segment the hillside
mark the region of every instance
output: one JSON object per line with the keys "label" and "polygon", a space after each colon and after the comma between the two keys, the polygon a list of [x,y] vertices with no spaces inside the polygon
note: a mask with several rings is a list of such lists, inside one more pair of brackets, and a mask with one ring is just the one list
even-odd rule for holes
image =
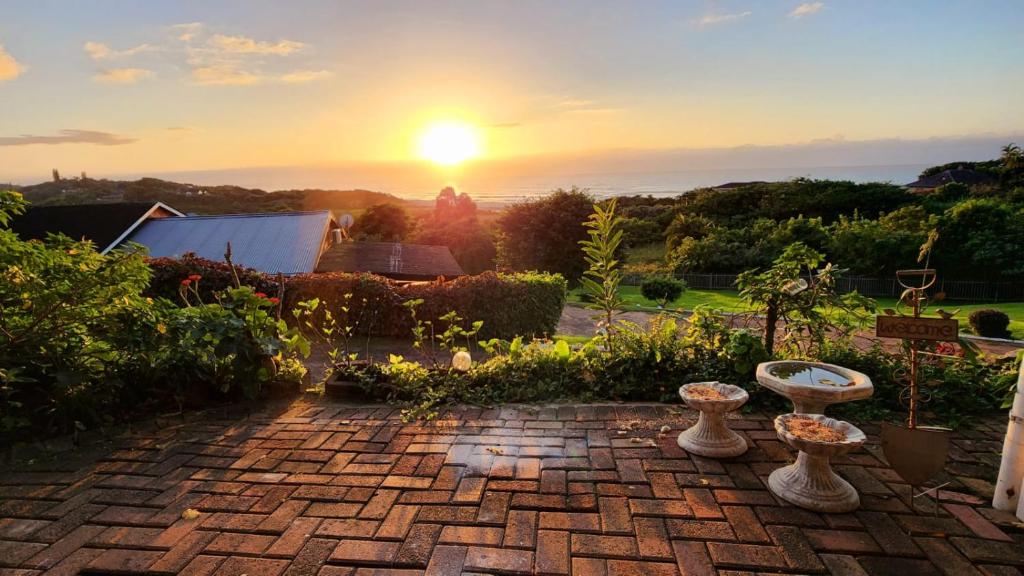
{"label": "hillside", "polygon": [[45,182],[18,188],[31,203],[37,206],[102,203],[107,202],[160,201],[184,212],[205,214],[263,212],[330,209],[336,212],[359,211],[374,204],[389,203],[405,205],[407,202],[393,195],[365,190],[323,190],[319,189],[268,191],[228,185],[216,186],[205,186],[174,182],[153,178],[144,178],[134,181],[126,181],[84,178],[76,178]]}

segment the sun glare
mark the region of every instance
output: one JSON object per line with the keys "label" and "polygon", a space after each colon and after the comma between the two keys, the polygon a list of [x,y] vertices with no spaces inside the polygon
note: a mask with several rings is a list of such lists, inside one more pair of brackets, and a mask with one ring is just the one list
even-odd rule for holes
{"label": "sun glare", "polygon": [[479,131],[473,126],[465,123],[449,122],[431,124],[420,136],[418,151],[421,158],[445,166],[452,166],[480,155],[481,149]]}

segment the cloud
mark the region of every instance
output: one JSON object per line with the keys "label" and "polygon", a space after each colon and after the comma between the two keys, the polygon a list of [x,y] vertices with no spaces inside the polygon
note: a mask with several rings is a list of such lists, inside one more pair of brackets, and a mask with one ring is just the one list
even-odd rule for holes
{"label": "cloud", "polygon": [[789,14],[790,17],[795,18],[799,18],[820,12],[824,7],[824,3],[819,1],[820,2],[808,2],[802,3],[795,7]]}
{"label": "cloud", "polygon": [[90,144],[106,146],[126,145],[138,140],[106,132],[86,130],[67,129],[59,131],[59,135],[49,136],[27,135],[0,137],[0,146],[17,146],[39,144],[49,145],[64,144]]}
{"label": "cloud", "polygon": [[287,40],[281,40],[277,42],[258,41],[244,36],[230,36],[217,34],[208,41],[209,46],[220,51],[233,54],[287,55],[304,49],[306,44],[299,42]]}
{"label": "cloud", "polygon": [[193,82],[200,85],[225,85],[242,86],[276,82],[292,84],[311,82],[333,76],[333,72],[326,70],[298,70],[278,75],[270,75],[255,71],[245,70],[229,64],[197,67],[193,69],[192,76]]}
{"label": "cloud", "polygon": [[297,70],[292,72],[286,73],[280,76],[278,80],[285,83],[302,83],[309,82],[326,78],[333,76],[333,72],[326,70]]}
{"label": "cloud", "polygon": [[205,85],[253,85],[261,82],[265,79],[259,74],[238,69],[229,65],[213,65],[197,67],[192,70],[192,79],[196,84]]}
{"label": "cloud", "polygon": [[83,48],[90,57],[95,60],[128,57],[139,53],[152,51],[156,49],[153,45],[143,44],[123,50],[115,50],[103,43],[90,41],[84,44]]}
{"label": "cloud", "polygon": [[19,76],[25,69],[15,58],[6,51],[3,45],[0,45],[0,82],[11,80]]}
{"label": "cloud", "polygon": [[112,69],[102,70],[93,76],[93,81],[98,83],[109,84],[132,84],[136,83],[140,80],[154,76],[152,71],[146,69],[134,68],[116,68]]}
{"label": "cloud", "polygon": [[699,19],[698,23],[701,27],[724,23],[745,18],[751,15],[752,13],[750,10],[737,13],[709,13]]}
{"label": "cloud", "polygon": [[203,29],[204,24],[200,22],[194,22],[190,23],[185,23],[168,26],[167,30],[179,40],[183,42],[190,42]]}

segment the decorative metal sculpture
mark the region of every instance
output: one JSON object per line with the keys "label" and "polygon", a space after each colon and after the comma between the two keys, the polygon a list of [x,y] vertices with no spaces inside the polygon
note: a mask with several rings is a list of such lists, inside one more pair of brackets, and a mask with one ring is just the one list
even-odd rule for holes
{"label": "decorative metal sculpture", "polygon": [[876,320],[876,337],[903,338],[909,357],[909,370],[897,375],[906,379],[907,384],[900,393],[900,401],[908,406],[906,427],[883,423],[881,437],[883,451],[892,468],[912,487],[921,485],[943,470],[948,455],[949,441],[947,429],[918,425],[920,406],[927,398],[922,398],[920,371],[922,356],[958,358],[925,349],[924,343],[959,341],[958,322],[952,318],[956,314],[938,310],[941,318],[921,317],[929,302],[928,290],[934,286],[937,276],[936,269],[897,270],[897,280],[904,289],[895,310],[887,309]]}

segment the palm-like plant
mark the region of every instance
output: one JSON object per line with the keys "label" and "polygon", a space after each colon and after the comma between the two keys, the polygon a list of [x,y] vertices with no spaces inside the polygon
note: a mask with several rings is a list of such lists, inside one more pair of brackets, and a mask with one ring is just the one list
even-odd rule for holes
{"label": "palm-like plant", "polygon": [[589,238],[580,242],[588,268],[581,279],[582,290],[591,298],[586,307],[601,311],[599,326],[604,328],[608,345],[611,349],[614,317],[624,303],[619,294],[621,275],[616,254],[623,237],[621,226],[623,218],[615,214],[617,201],[613,198],[604,207],[595,203],[593,212],[585,223]]}

